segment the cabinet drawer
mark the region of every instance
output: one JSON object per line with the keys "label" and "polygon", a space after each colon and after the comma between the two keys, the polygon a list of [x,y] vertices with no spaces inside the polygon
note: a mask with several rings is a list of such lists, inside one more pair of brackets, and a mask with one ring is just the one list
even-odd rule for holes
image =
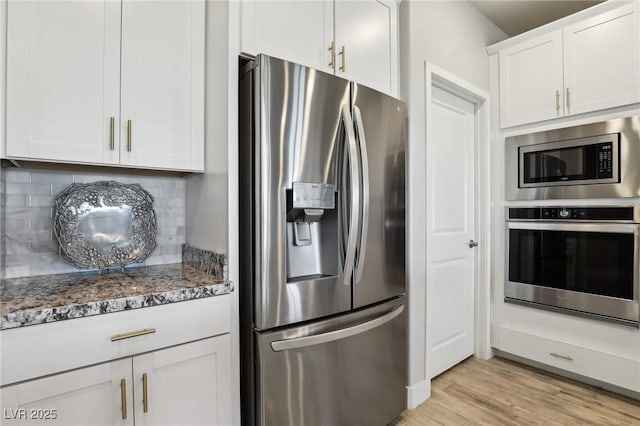
{"label": "cabinet drawer", "polygon": [[500,327],[500,342],[499,349],[505,352],[519,356],[580,375],[634,391],[640,391],[640,359],[635,359],[599,350],[560,341],[506,327]]}
{"label": "cabinet drawer", "polygon": [[[213,297],[89,317],[5,330],[0,333],[2,362],[1,367],[1,384],[4,385],[45,375],[128,356],[220,334],[228,333],[230,329],[230,295],[224,295]],[[114,336],[152,329],[156,331],[134,337],[111,341]]]}

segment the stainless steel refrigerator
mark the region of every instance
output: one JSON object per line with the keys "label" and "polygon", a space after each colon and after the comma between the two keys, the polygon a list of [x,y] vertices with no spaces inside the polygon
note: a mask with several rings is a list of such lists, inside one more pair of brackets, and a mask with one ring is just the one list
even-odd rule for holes
{"label": "stainless steel refrigerator", "polygon": [[335,425],[385,425],[401,414],[406,405],[407,364],[405,257],[405,104],[382,93],[326,73],[261,54],[243,67],[240,78],[240,146],[241,274],[238,286],[241,308],[241,378],[242,422],[246,425],[292,426]]}

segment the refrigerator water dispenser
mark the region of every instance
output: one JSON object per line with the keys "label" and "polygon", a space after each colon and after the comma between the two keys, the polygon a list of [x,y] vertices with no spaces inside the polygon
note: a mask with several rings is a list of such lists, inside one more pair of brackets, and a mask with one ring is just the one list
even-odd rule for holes
{"label": "refrigerator water dispenser", "polygon": [[294,281],[311,277],[334,276],[338,274],[338,261],[337,214],[335,213],[336,193],[334,184],[298,182],[293,182],[291,190],[287,189],[287,249],[288,279]]}

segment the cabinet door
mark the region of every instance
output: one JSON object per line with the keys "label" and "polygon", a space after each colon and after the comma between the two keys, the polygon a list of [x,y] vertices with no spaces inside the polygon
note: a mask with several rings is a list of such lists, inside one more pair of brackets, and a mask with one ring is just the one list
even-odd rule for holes
{"label": "cabinet door", "polygon": [[120,4],[112,1],[58,2],[10,1],[8,5],[7,38],[7,88],[6,155],[11,157],[71,162],[118,164],[118,137],[115,133],[111,141],[111,117],[116,131],[119,114],[120,60]]}
{"label": "cabinet door", "polygon": [[177,346],[134,357],[133,362],[134,391],[136,398],[134,403],[136,415],[135,422],[136,426],[147,425],[231,425],[230,358],[230,336],[226,334],[220,336]]}
{"label": "cabinet door", "polygon": [[335,0],[335,37],[337,54],[336,61],[336,75],[355,81],[364,85],[389,94],[395,94],[396,90],[395,86],[397,59],[397,24],[396,20],[397,12],[395,2],[391,1],[369,0],[364,1],[342,0]]}
{"label": "cabinet door", "polygon": [[563,35],[564,50],[565,90],[565,105],[567,114],[576,114],[640,102],[640,38],[639,34],[640,22],[638,15],[638,2],[635,2],[565,28]]}
{"label": "cabinet door", "polygon": [[[55,425],[76,426],[93,425],[133,425],[133,414],[131,376],[131,357],[126,359],[97,365],[5,387],[1,389],[3,419],[2,425]],[[125,379],[123,390],[121,386],[121,379]],[[122,405],[123,397],[126,403]]]}
{"label": "cabinet door", "polygon": [[562,31],[558,30],[530,40],[521,44],[504,49],[499,52],[500,88],[500,111],[501,127],[506,127],[550,119],[562,116],[563,94],[562,37]]}
{"label": "cabinet door", "polygon": [[121,165],[166,169],[202,170],[204,163],[204,100],[205,6],[204,1],[159,1],[155,2],[124,0],[122,4],[122,66],[121,99]]}
{"label": "cabinet door", "polygon": [[333,0],[320,0],[302,1],[296,0],[282,1],[242,0],[242,30],[241,37],[242,51],[252,55],[265,54],[304,65],[310,67],[332,73],[330,45],[333,39]]}

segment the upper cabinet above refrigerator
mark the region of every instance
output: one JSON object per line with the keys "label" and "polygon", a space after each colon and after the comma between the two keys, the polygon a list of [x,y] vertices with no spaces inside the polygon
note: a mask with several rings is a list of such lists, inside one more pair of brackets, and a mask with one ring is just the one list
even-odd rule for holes
{"label": "upper cabinet above refrigerator", "polygon": [[397,58],[398,50],[397,6],[395,1],[375,0],[347,1],[343,0],[281,1],[242,0],[241,50],[249,55],[265,54],[295,62],[351,80],[391,95],[397,95]]}

